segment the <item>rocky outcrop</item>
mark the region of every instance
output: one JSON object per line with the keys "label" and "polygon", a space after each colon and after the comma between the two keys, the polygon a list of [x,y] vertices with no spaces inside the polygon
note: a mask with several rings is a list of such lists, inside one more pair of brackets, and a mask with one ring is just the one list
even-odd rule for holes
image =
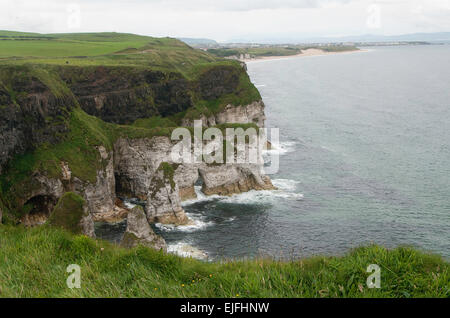
{"label": "rocky outcrop", "polygon": [[96,222],[117,223],[123,221],[127,216],[129,212],[130,211],[126,208],[121,206],[115,205],[113,209],[105,212],[103,212],[92,214],[93,221]]}
{"label": "rocky outcrop", "polygon": [[259,127],[263,128],[265,124],[265,119],[266,119],[264,110],[265,106],[262,100],[243,106],[239,106],[227,105],[224,110],[217,114],[215,117],[216,124],[235,123],[254,123]]}
{"label": "rocky outcrop", "polygon": [[128,213],[127,222],[127,228],[121,241],[121,245],[125,247],[130,248],[134,247],[138,245],[142,245],[159,250],[167,251],[167,246],[163,238],[155,234],[151,228],[147,220],[144,210],[140,206],[136,206]]}
{"label": "rocky outcrop", "polygon": [[[206,67],[192,80],[185,79],[181,74],[140,69],[129,67],[102,67],[48,66],[41,69],[30,67],[0,67],[0,173],[6,170],[9,175],[7,193],[0,193],[5,200],[6,212],[14,211],[13,219],[29,226],[45,223],[60,198],[67,192],[73,192],[83,198],[88,212],[94,220],[116,220],[126,217],[127,210],[115,204],[116,196],[132,197],[148,200],[146,211],[151,222],[183,224],[189,222],[181,206],[181,200],[196,198],[194,186],[199,179],[203,179],[205,193],[222,193],[227,194],[269,187],[269,182],[248,167],[195,164],[174,165],[173,175],[169,179],[158,169],[163,162],[170,162],[171,152],[174,145],[168,137],[161,136],[136,138],[133,132],[117,139],[118,133],[107,130],[112,126],[97,124],[76,107],[80,106],[87,113],[116,124],[130,124],[137,119],[158,115],[164,117],[193,109],[193,96],[202,102],[216,101],[223,96],[236,93],[240,99],[247,91],[241,87],[244,69],[230,65]],[[14,157],[34,150],[45,151],[42,144],[50,148],[62,140],[66,141],[70,129],[81,129],[102,135],[89,146],[95,145],[100,155],[99,162],[92,162],[92,155],[86,165],[95,164],[97,172],[80,173],[78,164],[83,165],[83,150],[76,160],[59,153],[51,153],[52,167],[42,167],[34,162],[17,176],[15,171],[6,165]],[[236,106],[228,105],[215,115],[201,118],[206,126],[227,123],[255,123],[260,126],[264,125],[264,105],[261,100],[248,105]],[[114,143],[112,150],[105,146]]]}
{"label": "rocky outcrop", "polygon": [[69,231],[75,234],[83,234],[95,238],[94,223],[85,200],[78,195],[72,192],[67,192],[59,200],[55,208],[51,213],[48,222],[51,226],[59,227]]}
{"label": "rocky outcrop", "polygon": [[174,174],[174,180],[179,189],[179,196],[182,202],[183,201],[197,198],[194,186],[199,179],[200,175],[199,174],[199,168],[205,165],[203,164],[181,164],[176,167]]}
{"label": "rocky outcrop", "polygon": [[[264,112],[265,106],[262,100],[246,105],[236,106],[230,104],[225,106],[223,110],[214,115],[208,116],[202,115],[195,120],[201,120],[204,127],[209,127],[221,124],[232,123],[238,123],[242,124],[253,123],[262,128],[264,127],[266,118]],[[183,126],[190,127],[194,126],[194,120],[186,118],[182,122]]]}
{"label": "rocky outcrop", "polygon": [[151,139],[146,138],[140,139],[132,139],[122,138],[118,139],[114,146],[114,153],[115,157],[114,168],[116,177],[117,189],[117,194],[127,197],[135,197],[146,201],[150,183],[154,174],[162,162],[167,160],[170,156],[173,145],[168,137],[154,137]]}
{"label": "rocky outcrop", "polygon": [[65,191],[62,181],[58,179],[49,178],[37,172],[32,177],[30,182],[24,190],[24,194],[25,196],[19,199],[19,205],[22,209],[22,215],[20,219],[20,223],[28,227],[45,224],[50,214]]}
{"label": "rocky outcrop", "polygon": [[74,191],[83,196],[89,206],[89,210],[93,215],[98,214],[106,214],[114,211],[115,205],[115,187],[114,164],[114,156],[112,152],[108,153],[103,146],[99,146],[98,150],[100,154],[100,160],[104,162],[104,168],[98,171],[97,172],[96,183],[94,184],[87,182],[83,182],[76,178],[73,179]]}
{"label": "rocky outcrop", "polygon": [[24,226],[32,226],[44,224],[59,200],[65,192],[73,192],[80,196],[85,200],[88,211],[96,221],[121,217],[122,218],[126,216],[126,211],[115,206],[115,183],[113,159],[113,152],[108,153],[103,146],[99,146],[98,149],[100,156],[99,160],[103,162],[104,167],[97,171],[95,182],[82,181],[73,175],[69,164],[61,161],[61,174],[60,178],[50,178],[37,172],[30,179],[26,185],[26,188],[21,189],[21,196],[17,205],[22,209],[20,221]]}
{"label": "rocky outcrop", "polygon": [[177,184],[174,180],[174,165],[164,162],[163,162],[153,176],[149,189],[147,198],[146,209],[147,218],[150,223],[157,223],[181,225],[185,225],[191,223],[181,206],[181,201],[179,193],[179,188]]}
{"label": "rocky outcrop", "polygon": [[268,177],[261,174],[260,169],[261,168],[255,165],[229,164],[231,165],[211,166],[199,169],[203,181],[202,192],[207,195],[229,195],[247,192],[251,190],[271,190],[275,189]]}

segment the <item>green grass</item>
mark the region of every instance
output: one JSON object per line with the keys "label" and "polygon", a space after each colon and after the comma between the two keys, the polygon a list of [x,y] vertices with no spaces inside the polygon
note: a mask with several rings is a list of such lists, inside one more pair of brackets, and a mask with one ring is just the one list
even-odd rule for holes
{"label": "green grass", "polygon": [[49,34],[27,33],[8,31],[0,31],[0,64],[16,65],[31,64],[69,65],[86,66],[127,66],[150,67],[155,70],[175,71],[184,74],[190,73],[193,67],[203,63],[218,62],[217,58],[203,51],[194,49],[179,40],[171,38],[157,38],[132,34],[114,33],[84,33],[62,34]]}
{"label": "green grass", "polygon": [[[399,248],[391,250],[376,246],[358,248],[341,257],[318,257],[282,262],[267,259],[243,260],[233,260],[218,262],[203,262],[166,254],[143,247],[127,250],[103,241],[72,235],[67,232],[45,226],[27,230],[21,227],[0,226],[0,297],[233,297],[237,298],[246,297],[449,297],[449,263],[444,261],[438,256],[425,253],[409,248]],[[66,267],[71,264],[78,264],[81,268],[81,289],[69,289],[66,285]],[[381,289],[368,289],[366,285],[368,275],[366,271],[368,264],[378,264],[381,268]]]}

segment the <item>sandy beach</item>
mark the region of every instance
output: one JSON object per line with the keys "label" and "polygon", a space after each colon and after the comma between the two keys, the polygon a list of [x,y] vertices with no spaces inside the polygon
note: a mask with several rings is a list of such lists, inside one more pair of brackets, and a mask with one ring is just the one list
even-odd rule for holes
{"label": "sandy beach", "polygon": [[316,56],[326,55],[343,54],[347,54],[361,52],[366,52],[369,50],[362,49],[351,51],[331,52],[327,52],[320,49],[311,48],[309,49],[303,50],[302,49],[300,54],[284,56],[274,56],[260,57],[241,60],[244,62],[248,63],[267,60],[277,60],[282,59],[299,57]]}

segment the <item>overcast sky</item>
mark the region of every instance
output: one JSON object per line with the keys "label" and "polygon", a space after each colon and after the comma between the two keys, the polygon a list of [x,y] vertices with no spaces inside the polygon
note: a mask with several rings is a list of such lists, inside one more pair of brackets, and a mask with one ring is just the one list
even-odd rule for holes
{"label": "overcast sky", "polygon": [[450,0],[225,0],[133,0],[129,1],[107,0],[0,0],[0,29],[47,33],[104,31],[128,32],[146,35],[159,36],[209,38],[220,41],[241,40],[284,39],[297,39],[322,36],[335,36],[369,34],[380,34],[389,35],[409,33],[450,31]]}

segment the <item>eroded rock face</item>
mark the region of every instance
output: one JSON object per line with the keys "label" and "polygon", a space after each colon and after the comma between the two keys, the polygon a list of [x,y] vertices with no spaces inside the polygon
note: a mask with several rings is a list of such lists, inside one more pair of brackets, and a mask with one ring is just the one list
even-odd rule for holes
{"label": "eroded rock face", "polygon": [[271,190],[275,189],[268,177],[261,174],[259,165],[239,164],[229,164],[231,165],[212,166],[208,166],[200,169],[199,171],[203,181],[202,192],[208,195],[212,195],[216,194],[221,195],[229,195],[247,192],[251,190]]}
{"label": "eroded rock face", "polygon": [[[159,169],[164,166],[161,166],[157,171],[152,179],[147,198],[146,212],[149,223],[157,223],[181,225],[185,225],[191,223],[181,206],[181,201],[179,193],[179,188],[173,178],[173,175],[169,175],[164,169]],[[173,167],[172,165],[165,163],[169,167]]]}
{"label": "eroded rock face", "polygon": [[65,192],[73,192],[79,195],[85,200],[88,211],[94,218],[98,219],[97,215],[117,214],[118,212],[115,206],[115,184],[113,160],[113,152],[108,153],[104,147],[100,146],[98,150],[100,153],[100,160],[106,161],[105,167],[97,172],[96,183],[84,182],[73,176],[70,167],[67,163],[61,161],[61,178],[57,179],[52,178],[36,173],[32,178],[31,182],[28,186],[28,190],[22,200],[22,205],[27,212],[21,218],[20,222],[26,226],[32,226],[44,224],[58,201],[62,197]]}
{"label": "eroded rock face", "polygon": [[189,82],[179,74],[173,73],[168,74],[158,71],[135,69],[128,67],[111,67],[98,66],[94,67],[82,67],[60,68],[59,72],[62,79],[77,98],[84,111],[105,121],[120,124],[130,124],[139,118],[147,118],[157,115],[168,116],[185,110],[192,106]]}
{"label": "eroded rock face", "polygon": [[[234,123],[238,123],[242,124],[253,123],[257,125],[258,127],[263,128],[265,124],[266,117],[264,112],[265,106],[262,100],[246,105],[240,106],[228,105],[220,112],[212,116],[208,117],[203,115],[196,120],[202,120],[202,127],[209,127],[214,126],[219,124]],[[183,126],[194,126],[194,120],[189,119],[185,119],[181,122]]]}
{"label": "eroded rock face", "polygon": [[115,206],[115,183],[113,153],[108,153],[104,147],[100,146],[98,149],[100,153],[101,160],[107,161],[104,169],[97,171],[96,183],[94,184],[84,182],[74,177],[74,185],[75,191],[83,196],[87,203],[92,214],[104,214],[113,211]]}
{"label": "eroded rock face", "polygon": [[194,186],[199,178],[199,168],[205,165],[201,164],[180,164],[175,170],[174,176],[174,180],[179,189],[179,196],[182,201],[198,198],[197,197]]}
{"label": "eroded rock face", "polygon": [[167,251],[167,246],[163,238],[155,234],[148,223],[147,218],[142,207],[136,206],[128,213],[127,222],[127,228],[120,244],[125,247],[130,248],[134,247],[138,245],[142,245],[159,250]]}
{"label": "eroded rock face", "polygon": [[254,123],[258,125],[258,127],[263,128],[265,123],[265,119],[264,110],[265,107],[263,101],[258,101],[251,104],[243,106],[239,106],[235,107],[231,105],[226,106],[224,110],[215,116],[216,122],[217,124],[232,123]]}
{"label": "eroded rock face", "polygon": [[[62,121],[56,118],[68,118],[68,113],[75,104],[74,100],[69,96],[55,96],[49,88],[40,80],[28,72],[28,67],[4,66],[1,70],[4,76],[0,81],[4,85],[0,85],[0,174],[7,162],[15,156],[34,149],[35,145],[45,142],[51,144],[55,144],[59,142],[61,138],[68,130]],[[11,91],[16,92],[14,99],[11,95]],[[24,95],[22,92],[28,92]]]}
{"label": "eroded rock face", "polygon": [[114,166],[116,176],[117,188],[117,194],[127,197],[136,197],[146,201],[150,183],[154,174],[161,162],[166,161],[170,156],[171,150],[173,145],[168,137],[154,137],[151,139],[134,139],[134,140],[122,138],[117,141],[114,146],[115,154],[115,161]]}

